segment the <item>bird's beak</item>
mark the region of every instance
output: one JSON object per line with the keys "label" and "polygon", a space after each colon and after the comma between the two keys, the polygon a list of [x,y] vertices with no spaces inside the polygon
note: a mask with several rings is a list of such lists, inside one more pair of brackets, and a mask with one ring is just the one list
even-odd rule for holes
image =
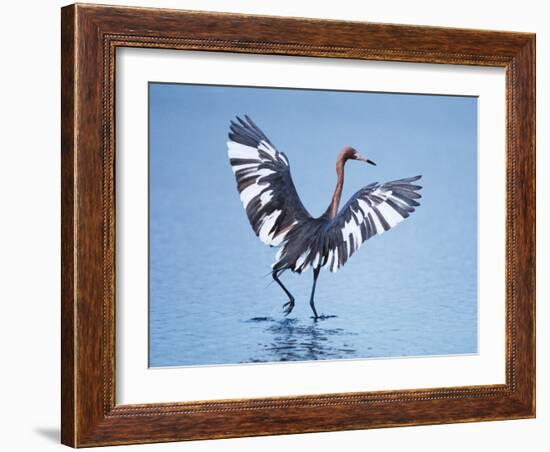
{"label": "bird's beak", "polygon": [[361,155],[357,155],[356,159],[362,161],[363,161],[372,165],[376,166],[376,163],[375,163],[369,159],[366,158]]}

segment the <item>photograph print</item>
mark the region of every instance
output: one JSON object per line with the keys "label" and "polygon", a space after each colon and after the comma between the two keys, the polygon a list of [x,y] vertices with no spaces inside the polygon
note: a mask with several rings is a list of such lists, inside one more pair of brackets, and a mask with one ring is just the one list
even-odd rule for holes
{"label": "photograph print", "polygon": [[463,96],[149,82],[149,367],[165,367],[478,354],[477,243],[477,97]]}

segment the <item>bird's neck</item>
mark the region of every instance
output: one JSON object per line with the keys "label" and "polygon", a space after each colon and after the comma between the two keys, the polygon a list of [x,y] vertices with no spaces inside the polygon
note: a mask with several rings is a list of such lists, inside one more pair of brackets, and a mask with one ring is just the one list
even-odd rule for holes
{"label": "bird's neck", "polygon": [[337,215],[338,209],[340,202],[343,188],[344,180],[344,171],[345,159],[338,159],[336,165],[337,182],[335,190],[330,204],[325,213],[325,215],[328,215],[329,219],[333,219]]}

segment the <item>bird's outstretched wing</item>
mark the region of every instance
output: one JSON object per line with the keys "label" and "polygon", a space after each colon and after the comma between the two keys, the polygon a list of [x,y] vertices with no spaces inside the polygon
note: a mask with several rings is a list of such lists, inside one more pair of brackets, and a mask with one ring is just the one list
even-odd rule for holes
{"label": "bird's outstretched wing", "polygon": [[294,226],[311,217],[301,202],[291,177],[288,158],[283,153],[278,151],[266,136],[250,118],[245,115],[245,120],[237,117],[237,122],[231,121],[228,145],[228,153],[231,165],[236,178],[238,191],[251,225],[256,235],[265,243],[271,246],[277,246],[283,243],[286,235]]}
{"label": "bird's outstretched wing", "polygon": [[413,184],[422,177],[418,176],[384,183],[385,184],[373,183],[363,188],[354,194],[329,225],[323,241],[323,250],[327,260],[322,263],[333,272],[345,264],[351,255],[360,247],[363,242],[376,235],[381,234],[395,226],[406,218],[420,205],[417,199],[422,198],[418,191],[423,187]]}

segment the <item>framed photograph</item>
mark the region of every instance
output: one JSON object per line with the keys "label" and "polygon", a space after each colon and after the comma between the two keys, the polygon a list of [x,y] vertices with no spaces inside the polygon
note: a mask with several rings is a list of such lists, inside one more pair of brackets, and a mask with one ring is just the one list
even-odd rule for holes
{"label": "framed photograph", "polygon": [[523,418],[535,417],[535,38],[534,34],[76,4],[62,10],[62,443],[78,447]]}

